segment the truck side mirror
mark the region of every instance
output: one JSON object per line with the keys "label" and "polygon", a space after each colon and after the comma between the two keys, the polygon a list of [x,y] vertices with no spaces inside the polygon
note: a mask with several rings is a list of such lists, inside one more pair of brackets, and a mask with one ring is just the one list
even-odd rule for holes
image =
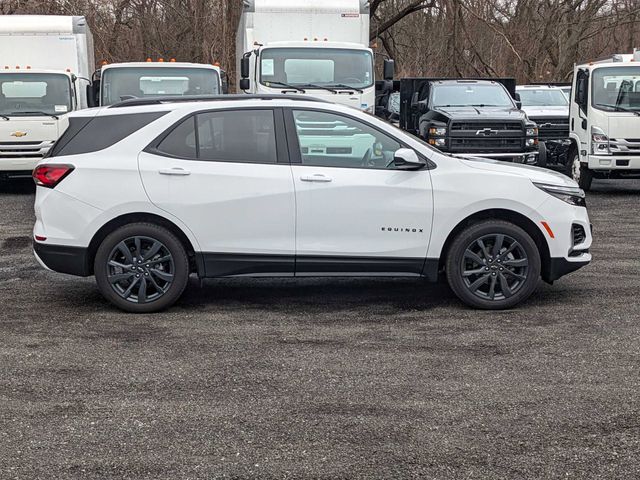
{"label": "truck side mirror", "polygon": [[221,93],[224,94],[228,94],[229,92],[229,82],[227,73],[223,70],[221,70]]}
{"label": "truck side mirror", "polygon": [[99,106],[99,100],[100,80],[94,80],[94,82],[86,86],[86,95],[87,103],[88,107],[95,107]]}
{"label": "truck side mirror", "polygon": [[248,56],[244,56],[241,60],[240,68],[241,72],[241,77],[244,79],[248,79],[250,76],[250,57]]}
{"label": "truck side mirror", "polygon": [[245,91],[250,89],[250,80],[247,78],[241,78],[239,82],[239,89]]}
{"label": "truck side mirror", "polygon": [[522,101],[518,99],[516,99],[515,102],[517,109],[522,109]]}
{"label": "truck side mirror", "polygon": [[581,110],[586,114],[588,105],[588,78],[589,80],[588,72],[584,71],[579,71],[576,81],[576,85],[575,100]]}
{"label": "truck side mirror", "polygon": [[394,60],[389,59],[385,59],[384,61],[383,70],[383,76],[384,80],[391,81],[394,79],[395,71],[395,64]]}

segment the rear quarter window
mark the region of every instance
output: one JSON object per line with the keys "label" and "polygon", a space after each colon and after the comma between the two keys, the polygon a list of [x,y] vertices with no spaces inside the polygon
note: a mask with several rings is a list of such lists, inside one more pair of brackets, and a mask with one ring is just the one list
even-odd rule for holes
{"label": "rear quarter window", "polygon": [[169,112],[148,112],[146,113],[112,115],[92,117],[81,117],[71,118],[69,126],[50,151],[49,157],[75,155],[99,151],[107,148],[115,144],[154,121],[168,113]]}

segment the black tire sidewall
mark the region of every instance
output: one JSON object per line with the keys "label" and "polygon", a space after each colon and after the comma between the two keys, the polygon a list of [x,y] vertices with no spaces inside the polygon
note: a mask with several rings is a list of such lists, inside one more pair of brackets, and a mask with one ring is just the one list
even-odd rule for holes
{"label": "black tire sidewall", "polygon": [[[448,282],[453,291],[463,302],[472,307],[491,310],[498,310],[511,308],[527,299],[535,290],[539,282],[541,271],[541,257],[537,245],[528,233],[518,226],[509,222],[500,220],[485,220],[465,228],[454,240],[448,252],[446,260],[446,273]],[[512,297],[502,300],[491,301],[480,298],[469,291],[464,283],[461,268],[462,258],[467,247],[475,240],[489,234],[504,234],[513,238],[523,246],[529,260],[529,271],[525,284]]]}
{"label": "black tire sidewall", "polygon": [[[179,299],[187,285],[189,274],[189,261],[185,248],[175,235],[163,227],[148,223],[136,223],[121,227],[108,235],[99,246],[96,253],[94,263],[94,273],[98,287],[104,297],[120,309],[133,313],[147,313],[160,311],[172,305]],[[143,304],[132,303],[119,296],[112,288],[107,278],[107,264],[109,255],[115,246],[123,240],[135,236],[144,236],[158,240],[165,245],[173,257],[175,270],[174,280],[168,291],[161,297],[156,300]]]}

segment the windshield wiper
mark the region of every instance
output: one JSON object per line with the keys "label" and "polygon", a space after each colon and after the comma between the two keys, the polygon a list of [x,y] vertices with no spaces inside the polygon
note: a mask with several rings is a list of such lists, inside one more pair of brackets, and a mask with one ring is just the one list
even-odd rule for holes
{"label": "windshield wiper", "polygon": [[632,110],[621,106],[620,105],[602,104],[594,104],[594,106],[599,107],[604,107],[611,108],[615,111],[620,112],[625,112],[632,113],[638,116],[640,116],[640,111],[636,110]]}
{"label": "windshield wiper", "polygon": [[314,84],[306,84],[301,86],[304,88],[310,88],[326,90],[331,92],[335,94],[339,93],[336,89],[325,86]]}
{"label": "windshield wiper", "polygon": [[307,92],[302,88],[298,86],[293,85],[282,82],[268,82],[269,84],[268,86],[274,85],[281,86],[299,91],[303,93]]}
{"label": "windshield wiper", "polygon": [[7,115],[0,114],[0,117],[7,121],[10,120],[10,117],[6,116]]}
{"label": "windshield wiper", "polygon": [[340,83],[338,84],[332,84],[327,86],[330,87],[342,89],[354,90],[358,92],[359,93],[364,93],[364,90],[348,85]]}
{"label": "windshield wiper", "polygon": [[23,116],[31,116],[36,115],[49,116],[57,120],[59,118],[56,114],[49,113],[42,111],[20,111],[16,112],[12,112],[12,115]]}

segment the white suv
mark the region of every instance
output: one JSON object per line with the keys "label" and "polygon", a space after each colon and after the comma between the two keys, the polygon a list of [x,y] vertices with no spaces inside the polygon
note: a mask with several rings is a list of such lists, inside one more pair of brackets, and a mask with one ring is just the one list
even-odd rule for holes
{"label": "white suv", "polygon": [[70,127],[33,172],[38,187],[35,204],[34,252],[43,266],[55,271],[82,276],[94,275],[102,294],[121,309],[136,313],[162,310],[178,300],[192,272],[202,278],[240,276],[412,276],[435,280],[444,271],[452,289],[467,305],[489,309],[511,308],[531,295],[541,278],[549,283],[589,263],[592,237],[583,192],[568,177],[541,169],[481,159],[464,159],[443,154],[387,123],[355,109],[302,97],[241,95],[196,101],[131,100],[105,108],[80,111],[70,115]]}

